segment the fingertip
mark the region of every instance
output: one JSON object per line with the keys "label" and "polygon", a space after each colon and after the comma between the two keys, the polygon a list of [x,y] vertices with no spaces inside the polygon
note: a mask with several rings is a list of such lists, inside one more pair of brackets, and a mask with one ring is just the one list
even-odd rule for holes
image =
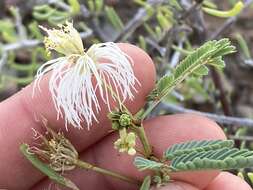
{"label": "fingertip", "polygon": [[[160,145],[158,146],[154,146],[153,150],[156,155],[161,156],[166,149],[172,145],[176,143],[180,143],[193,140],[204,140],[225,139],[224,133],[220,127],[214,122],[204,117],[194,114],[174,114],[176,115],[162,116],[151,119],[146,122],[144,126],[147,127],[147,134],[150,141],[152,145]],[[172,175],[173,179],[190,183],[197,187],[201,189],[205,188],[220,172],[217,170],[212,170],[210,171],[182,172],[179,172]],[[200,181],[199,176],[202,176]]]}
{"label": "fingertip", "polygon": [[228,190],[252,190],[248,183],[239,177],[232,174],[228,172],[222,172],[212,181],[205,190],[215,190],[219,189]]}
{"label": "fingertip", "polygon": [[201,136],[207,139],[221,139],[225,140],[226,138],[226,136],[224,132],[220,126],[214,121],[206,117],[202,116],[198,114],[187,113],[185,114],[175,114],[179,116],[177,117],[184,118],[184,121],[181,122],[183,122],[195,125],[197,131],[197,128],[201,128],[205,130],[201,130]]}
{"label": "fingertip", "polygon": [[153,62],[151,58],[145,51],[138,47],[134,45],[126,43],[118,43],[119,47],[128,55],[133,59],[134,65],[133,64],[135,74],[141,84],[142,91],[149,93],[153,88],[155,84],[156,76],[155,67]]}
{"label": "fingertip", "polygon": [[119,47],[126,53],[138,62],[149,65],[151,70],[152,73],[153,71],[153,76],[155,76],[155,69],[154,64],[151,58],[144,50],[139,47],[132,44],[126,43],[118,43]]}
{"label": "fingertip", "polygon": [[161,188],[153,188],[150,190],[198,190],[197,188],[187,183],[181,182],[171,182],[173,183],[169,183],[168,185],[160,187]]}
{"label": "fingertip", "polygon": [[[195,114],[172,114],[174,115],[161,116],[147,120],[144,126],[148,128],[147,132],[153,144],[160,144],[159,148],[154,150],[157,154],[161,154],[164,149],[174,144],[192,140],[202,140],[223,139],[227,139],[222,129],[213,121],[205,117]],[[157,134],[155,136],[160,138],[154,138],[152,134]]]}

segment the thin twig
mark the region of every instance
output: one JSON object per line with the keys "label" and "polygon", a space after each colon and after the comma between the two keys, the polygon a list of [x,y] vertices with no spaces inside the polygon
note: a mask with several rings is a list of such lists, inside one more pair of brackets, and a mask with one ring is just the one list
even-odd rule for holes
{"label": "thin twig", "polygon": [[196,2],[188,8],[184,13],[179,16],[179,19],[183,20],[184,19],[187,17],[193,12],[197,9],[198,9],[202,2],[197,2],[196,4]]}
{"label": "thin twig", "polygon": [[[231,109],[229,105],[229,102],[225,93],[225,90],[222,82],[221,77],[217,70],[215,68],[211,68],[211,72],[214,83],[217,89],[218,89],[220,93],[219,95],[223,110],[225,115],[232,115],[232,113]],[[221,27],[220,27],[210,36],[209,40],[212,40],[217,38],[229,28],[237,21],[239,17],[244,11],[244,10],[248,8],[253,1],[253,0],[245,0],[244,5],[245,3],[244,8],[238,15],[228,18]]]}
{"label": "thin twig", "polygon": [[111,40],[100,27],[98,18],[94,17],[93,19],[92,17],[92,24],[94,33],[99,37],[102,42],[104,42],[111,41]]}
{"label": "thin twig", "polygon": [[13,43],[7,44],[3,46],[3,51],[9,52],[10,51],[17,50],[25,48],[32,48],[42,43],[42,41],[38,40],[20,40],[20,41]]}
{"label": "thin twig", "polygon": [[6,62],[7,61],[8,53],[4,52],[2,55],[1,59],[0,60],[0,72],[3,66]]}
{"label": "thin twig", "polygon": [[[2,67],[6,62],[7,58],[10,51],[14,51],[25,48],[33,48],[43,43],[41,42],[43,41],[32,39],[26,39],[13,43],[7,44],[2,46],[2,56],[0,60],[0,72]],[[92,36],[94,31],[90,30],[86,32],[81,32],[80,35],[82,39],[86,39]]]}
{"label": "thin twig", "polygon": [[232,125],[237,127],[242,126],[246,127],[253,128],[253,119],[246,118],[234,117],[229,116],[221,115],[205,112],[198,111],[194,110],[171,104],[160,103],[160,105],[153,111],[157,112],[157,110],[164,110],[169,112],[178,113],[192,113],[201,115],[209,118],[221,124]]}
{"label": "thin twig", "polygon": [[101,174],[106,175],[112,177],[116,179],[122,180],[132,184],[139,185],[140,183],[139,181],[133,178],[117,173],[110,170],[104,169],[99,167],[83,161],[81,160],[75,160],[75,165],[79,167],[80,168],[86,169],[87,170],[91,170]]}
{"label": "thin twig", "polygon": [[57,0],[48,0],[49,5],[50,4],[53,4],[57,7],[63,9],[64,11],[68,11],[68,13],[71,9],[71,7],[67,4],[61,1]]}
{"label": "thin twig", "polygon": [[219,91],[219,96],[221,104],[221,105],[223,109],[224,114],[228,116],[231,116],[232,114],[231,108],[227,97],[225,88],[224,88],[222,80],[220,74],[216,69],[212,67],[211,70],[210,68],[212,78],[215,86]]}
{"label": "thin twig", "polygon": [[[140,8],[134,16],[126,25],[124,28],[116,38],[114,41],[117,42],[117,41],[121,41],[125,39],[129,36],[144,22],[146,17],[148,16],[148,12],[146,8],[144,7],[145,8]],[[160,4],[161,4],[166,0],[148,0],[148,2],[149,6],[154,7]]]}
{"label": "thin twig", "polygon": [[[37,46],[38,45],[42,44],[42,41],[38,40],[28,39],[24,39],[26,40],[21,40],[17,42],[4,45],[3,44],[2,51],[3,52],[7,52],[21,49],[26,48],[32,48]],[[90,30],[86,32],[81,32],[80,35],[83,40],[88,38],[92,36],[93,34],[94,33]]]}
{"label": "thin twig", "polygon": [[85,18],[89,18],[91,15],[91,14],[88,8],[83,4],[81,4],[80,7],[80,11],[83,17]]}
{"label": "thin twig", "polygon": [[242,11],[237,15],[229,18],[212,34],[210,36],[210,40],[215,39],[221,35],[227,30],[237,21],[240,16],[253,2],[253,0],[245,0],[244,3],[244,7]]}
{"label": "thin twig", "polygon": [[235,140],[248,141],[253,141],[253,136],[239,136],[229,135],[228,138],[231,139]]}
{"label": "thin twig", "polygon": [[22,17],[21,17],[19,8],[15,7],[17,8],[13,8],[13,11],[16,22],[16,26],[18,33],[19,38],[22,40],[26,39],[27,37],[26,29],[25,28],[23,24],[22,23]]}

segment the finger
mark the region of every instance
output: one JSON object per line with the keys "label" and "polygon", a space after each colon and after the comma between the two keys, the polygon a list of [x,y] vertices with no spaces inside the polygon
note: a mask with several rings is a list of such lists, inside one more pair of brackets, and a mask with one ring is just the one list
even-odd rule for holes
{"label": "finger", "polygon": [[171,182],[173,183],[169,183],[168,185],[160,187],[161,188],[153,188],[150,190],[200,190],[195,187],[189,184],[182,182]]}
{"label": "finger", "polygon": [[[146,129],[148,138],[149,138],[150,142],[154,148],[154,154],[160,157],[168,147],[176,143],[192,140],[211,139],[224,139],[225,137],[223,131],[219,128],[217,124],[210,120],[196,115],[188,114],[178,114],[176,115],[159,117],[146,121],[144,125]],[[81,155],[81,159],[92,163],[98,166],[112,170],[133,177],[140,179],[143,177],[143,173],[137,171],[133,164],[133,157],[131,157],[126,154],[119,154],[113,147],[113,143],[119,137],[115,134],[112,134],[90,148],[86,152]],[[69,173],[69,177],[82,189],[92,189],[97,188],[102,190],[121,189],[121,190],[128,189],[136,189],[136,186],[131,186],[126,183],[106,177],[91,171],[76,170]],[[174,179],[188,183],[200,189],[202,189],[208,185],[219,173],[218,171],[207,171],[203,172],[186,172],[172,176]],[[39,185],[34,189],[40,189],[48,187],[50,181],[46,181]]]}
{"label": "finger", "polygon": [[216,190],[220,189],[225,190],[252,190],[252,189],[245,181],[238,177],[230,173],[226,172],[222,172],[210,183],[205,190]]}
{"label": "finger", "polygon": [[[0,143],[1,147],[0,152],[0,171],[4,173],[0,178],[0,188],[4,187],[10,189],[27,189],[37,181],[41,179],[42,175],[33,168],[22,156],[19,151],[19,144],[23,142],[30,143],[33,141],[31,128],[41,131],[40,123],[35,121],[35,116],[43,115],[57,131],[61,126],[64,130],[64,121],[61,119],[57,120],[57,114],[52,102],[51,96],[48,87],[48,75],[41,82],[41,93],[37,91],[34,98],[32,98],[32,85],[30,85],[17,94],[0,104]],[[134,65],[134,71],[136,76],[141,83],[141,86],[136,86],[138,93],[135,94],[135,101],[125,101],[128,108],[134,113],[144,105],[146,96],[153,87],[154,85],[155,76],[154,67],[152,61],[147,54],[140,49],[132,45],[126,44],[120,44],[120,47],[133,59]],[[79,151],[84,149],[92,144],[104,136],[107,135],[110,127],[107,117],[107,106],[104,106],[99,114],[99,123],[94,124],[89,131],[85,130],[79,130],[69,127],[69,131],[66,134],[68,138],[72,141]]]}

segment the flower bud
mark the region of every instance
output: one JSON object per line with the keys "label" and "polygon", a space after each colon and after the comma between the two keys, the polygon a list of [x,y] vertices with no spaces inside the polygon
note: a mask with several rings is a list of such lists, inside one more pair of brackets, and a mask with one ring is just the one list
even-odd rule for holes
{"label": "flower bud", "polygon": [[130,125],[132,121],[132,118],[127,114],[122,114],[119,119],[119,122],[122,127],[125,127]]}

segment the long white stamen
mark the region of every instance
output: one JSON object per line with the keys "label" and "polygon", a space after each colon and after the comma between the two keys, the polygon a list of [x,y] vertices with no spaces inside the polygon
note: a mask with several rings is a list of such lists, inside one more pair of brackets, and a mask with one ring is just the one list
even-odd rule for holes
{"label": "long white stamen", "polygon": [[[65,54],[65,57],[61,57],[47,62],[39,68],[34,85],[34,89],[39,86],[40,81],[43,75],[50,71],[52,71],[49,82],[49,89],[52,95],[53,102],[57,112],[57,118],[64,117],[66,126],[71,125],[78,128],[82,128],[82,124],[84,121],[89,129],[93,121],[98,121],[97,116],[101,109],[100,103],[97,94],[101,97],[102,101],[107,105],[110,111],[111,107],[109,100],[112,98],[122,103],[127,99],[133,99],[134,95],[133,91],[136,92],[135,83],[140,84],[134,74],[132,66],[133,62],[131,58],[122,51],[115,43],[111,42],[95,44],[90,47],[85,54],[84,50],[76,31],[69,22],[67,26],[68,31],[59,32],[59,38],[57,29],[50,30],[44,29],[50,34],[47,38],[47,47]],[[68,43],[68,41],[72,41],[68,48],[74,48],[69,50],[71,53],[66,52],[66,47],[61,47]],[[62,43],[60,41],[62,37],[65,37]],[[57,38],[51,40],[50,42],[52,36]],[[114,94],[111,94],[111,90],[113,90]],[[71,38],[78,38],[76,40]]]}

